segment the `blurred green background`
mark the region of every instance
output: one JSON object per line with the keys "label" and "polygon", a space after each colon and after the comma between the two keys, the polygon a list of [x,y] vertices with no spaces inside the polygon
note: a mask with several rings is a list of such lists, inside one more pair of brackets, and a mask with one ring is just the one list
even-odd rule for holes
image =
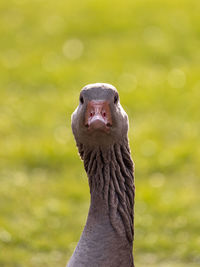
{"label": "blurred green background", "polygon": [[199,140],[200,128],[199,118],[200,92],[200,2],[196,0],[140,0],[110,1],[78,0],[72,1],[54,0],[0,0],[0,266],[38,266],[65,266],[80,236],[86,219],[89,203],[89,192],[87,178],[77,152],[70,127],[70,116],[77,105],[80,89],[86,84],[96,82],[109,82],[118,88],[122,105],[129,115],[130,121],[129,137],[132,154],[136,167],[135,237],[134,250],[136,267],[151,266],[200,266],[200,144]]}

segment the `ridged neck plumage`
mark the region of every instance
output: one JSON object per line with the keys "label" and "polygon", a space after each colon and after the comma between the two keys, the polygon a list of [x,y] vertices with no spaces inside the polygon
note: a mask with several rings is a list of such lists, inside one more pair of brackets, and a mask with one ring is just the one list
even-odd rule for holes
{"label": "ridged neck plumage", "polygon": [[129,243],[132,245],[134,232],[133,233],[134,213],[133,209],[134,205],[134,168],[130,153],[128,141],[126,138],[121,144],[115,143],[107,147],[103,147],[99,146],[94,148],[90,148],[82,144],[78,144],[79,153],[84,162],[84,166],[88,176],[91,196],[91,206],[96,204],[95,202],[98,198],[98,203],[102,202],[110,220],[110,223],[118,235],[125,235]]}

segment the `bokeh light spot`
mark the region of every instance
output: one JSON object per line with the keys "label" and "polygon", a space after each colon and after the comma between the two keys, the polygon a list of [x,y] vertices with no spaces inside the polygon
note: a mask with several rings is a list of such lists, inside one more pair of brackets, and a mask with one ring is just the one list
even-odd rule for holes
{"label": "bokeh light spot", "polygon": [[150,181],[151,186],[157,188],[163,186],[165,182],[165,176],[161,173],[153,173],[155,174],[151,175],[150,179],[149,183]]}
{"label": "bokeh light spot", "polygon": [[11,241],[12,237],[10,233],[4,229],[0,229],[0,241],[7,243]]}
{"label": "bokeh light spot", "polygon": [[63,48],[63,53],[65,57],[71,60],[75,60],[81,57],[82,54],[84,49],[84,46],[81,40],[77,39],[72,39],[68,40],[64,43]]}

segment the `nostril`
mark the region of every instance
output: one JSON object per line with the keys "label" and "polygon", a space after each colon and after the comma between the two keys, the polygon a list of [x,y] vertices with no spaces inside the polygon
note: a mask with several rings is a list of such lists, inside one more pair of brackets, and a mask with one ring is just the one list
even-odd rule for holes
{"label": "nostril", "polygon": [[94,116],[93,115],[92,111],[91,113],[90,111],[90,117]]}
{"label": "nostril", "polygon": [[103,112],[102,116],[103,114],[103,117],[106,117],[106,112]]}

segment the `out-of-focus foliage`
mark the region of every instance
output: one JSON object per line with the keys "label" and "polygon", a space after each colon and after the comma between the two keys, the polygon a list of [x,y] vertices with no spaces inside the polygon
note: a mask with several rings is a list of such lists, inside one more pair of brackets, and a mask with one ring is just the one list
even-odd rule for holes
{"label": "out-of-focus foliage", "polygon": [[200,266],[200,260],[200,145],[199,138],[200,132],[199,113],[200,99],[200,2],[195,0],[151,0],[99,1],[87,0],[83,1],[43,0],[0,0],[0,266],[64,266],[69,258],[78,240],[86,219],[89,202],[89,193],[86,176],[76,150],[70,126],[70,115],[77,105],[80,88],[88,83],[99,82],[108,82],[116,86],[120,92],[121,102],[130,117],[130,143],[136,167],[135,235],[134,250],[136,266]]}

